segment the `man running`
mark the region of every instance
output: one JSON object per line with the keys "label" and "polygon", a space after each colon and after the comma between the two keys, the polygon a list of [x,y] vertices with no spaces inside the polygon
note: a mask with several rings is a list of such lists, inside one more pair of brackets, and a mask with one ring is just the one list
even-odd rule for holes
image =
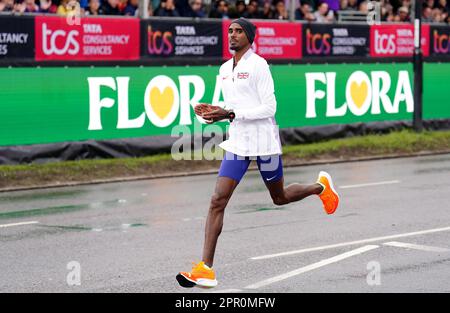
{"label": "man running", "polygon": [[228,30],[230,49],[235,51],[234,57],[226,62],[220,67],[219,74],[222,81],[222,87],[225,105],[229,110],[206,104],[200,104],[195,107],[195,113],[210,123],[225,119],[230,119],[229,138],[220,145],[226,152],[221,164],[214,193],[211,200],[205,227],[205,237],[202,261],[195,265],[190,272],[181,272],[175,277],[182,287],[215,287],[217,283],[216,277],[212,268],[217,241],[222,229],[225,208],[235,189],[247,170],[252,159],[256,159],[259,171],[275,205],[283,205],[300,200],[312,195],[318,195],[322,201],[326,213],[330,214],[334,213],[339,203],[339,197],[333,186],[332,180],[329,174],[325,172],[320,172],[316,183],[309,185],[301,185],[297,183],[284,187],[283,170],[281,157],[282,153],[278,128],[275,123],[276,101],[274,93],[274,84],[267,61],[252,51],[251,46],[255,37],[256,26],[244,18],[233,20]]}

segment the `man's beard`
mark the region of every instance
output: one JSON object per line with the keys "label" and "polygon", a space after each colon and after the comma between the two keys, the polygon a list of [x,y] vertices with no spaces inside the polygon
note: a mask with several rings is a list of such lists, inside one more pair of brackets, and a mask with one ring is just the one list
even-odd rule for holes
{"label": "man's beard", "polygon": [[240,47],[238,46],[231,46],[230,44],[230,50],[234,51],[235,52],[239,51],[240,49]]}
{"label": "man's beard", "polygon": [[237,46],[239,45],[231,46],[230,44],[230,50],[235,51],[233,52],[237,52],[243,49],[245,47],[243,46]]}

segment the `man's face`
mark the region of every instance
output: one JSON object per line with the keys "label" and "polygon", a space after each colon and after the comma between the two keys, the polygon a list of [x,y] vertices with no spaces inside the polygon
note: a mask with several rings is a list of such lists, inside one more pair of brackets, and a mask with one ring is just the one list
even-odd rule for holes
{"label": "man's face", "polygon": [[250,2],[250,3],[248,7],[248,11],[251,13],[253,13],[257,11],[258,3],[259,2],[255,2],[254,1]]}
{"label": "man's face", "polygon": [[286,9],[285,8],[284,2],[280,1],[276,4],[276,8],[278,12],[282,12]]}
{"label": "man's face", "polygon": [[100,6],[100,4],[98,0],[91,0],[90,3],[90,8],[94,10],[97,10]]}
{"label": "man's face", "polygon": [[302,4],[301,9],[302,7],[303,14],[311,13],[312,10],[311,9],[310,5],[305,3],[306,4]]}
{"label": "man's face", "polygon": [[119,1],[117,0],[110,0],[108,1],[111,6],[111,7],[116,8],[118,5]]}
{"label": "man's face", "polygon": [[246,4],[241,2],[237,4],[236,8],[238,12],[244,12],[246,8],[245,5]]}
{"label": "man's face", "polygon": [[326,3],[322,3],[319,8],[319,10],[320,14],[325,15],[328,11],[328,4]]}
{"label": "man's face", "polygon": [[226,13],[228,11],[228,7],[226,2],[225,1],[221,1],[218,6],[218,11],[224,13]]}
{"label": "man's face", "polygon": [[200,0],[195,0],[192,4],[191,6],[192,10],[196,12],[197,11],[199,11],[202,7],[202,1]]}
{"label": "man's face", "polygon": [[401,20],[405,20],[407,17],[408,13],[404,11],[400,11],[399,14],[399,16]]}
{"label": "man's face", "polygon": [[249,44],[248,38],[247,37],[244,31],[240,25],[236,23],[232,23],[229,28],[228,30],[229,44],[230,49],[235,51],[239,51]]}

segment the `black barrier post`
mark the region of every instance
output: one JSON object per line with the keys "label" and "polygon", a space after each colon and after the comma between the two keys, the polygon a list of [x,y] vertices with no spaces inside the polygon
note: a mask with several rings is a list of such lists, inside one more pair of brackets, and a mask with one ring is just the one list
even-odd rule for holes
{"label": "black barrier post", "polygon": [[423,127],[422,114],[422,96],[423,74],[423,64],[421,44],[421,22],[422,0],[416,0],[415,3],[414,35],[414,54],[413,58],[414,80],[414,104],[413,123],[413,127],[416,132],[421,132]]}

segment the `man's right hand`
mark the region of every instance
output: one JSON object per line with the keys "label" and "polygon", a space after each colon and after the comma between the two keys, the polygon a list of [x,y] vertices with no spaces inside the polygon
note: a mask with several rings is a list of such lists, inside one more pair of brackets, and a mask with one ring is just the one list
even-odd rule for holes
{"label": "man's right hand", "polygon": [[206,121],[206,122],[210,124],[214,122],[226,119],[228,119],[230,111],[229,111],[217,106],[214,106],[214,109],[203,114],[202,116]]}
{"label": "man's right hand", "polygon": [[195,114],[201,117],[205,113],[211,111],[213,106],[209,104],[204,103],[200,103],[194,107],[194,110]]}
{"label": "man's right hand", "polygon": [[215,111],[219,109],[221,109],[222,108],[216,105],[212,105],[207,103],[198,103],[194,108],[194,113],[201,117],[204,117],[204,115],[213,111]]}

